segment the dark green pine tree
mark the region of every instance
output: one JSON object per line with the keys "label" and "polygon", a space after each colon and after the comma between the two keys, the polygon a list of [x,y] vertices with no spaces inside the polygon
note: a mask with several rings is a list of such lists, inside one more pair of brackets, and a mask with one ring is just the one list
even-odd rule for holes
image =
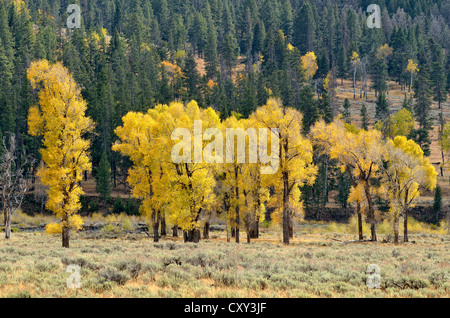
{"label": "dark green pine tree", "polygon": [[167,104],[173,101],[174,97],[174,91],[171,85],[170,84],[169,79],[166,73],[164,66],[161,66],[160,69],[161,76],[158,87],[156,99],[157,102],[163,104]]}
{"label": "dark green pine tree", "polygon": [[196,12],[194,15],[194,20],[191,26],[189,34],[193,45],[199,55],[203,56],[205,48],[207,47],[208,31],[208,25],[207,21],[201,12]]}
{"label": "dark green pine tree", "polygon": [[216,80],[218,75],[219,61],[217,48],[218,42],[217,36],[218,36],[216,28],[212,20],[211,13],[208,1],[205,7],[205,12],[206,12],[205,16],[207,20],[208,27],[207,28],[207,42],[204,53],[205,57],[205,67],[208,79]]}
{"label": "dark green pine tree", "polygon": [[316,23],[312,6],[311,2],[308,0],[306,0],[295,18],[293,27],[294,31],[293,38],[293,45],[299,48],[302,55],[310,51],[314,51],[316,44]]}
{"label": "dark green pine tree", "polygon": [[433,95],[433,99],[438,102],[438,108],[441,109],[441,104],[447,100],[447,91],[446,87],[447,77],[448,76],[445,71],[446,60],[447,56],[444,54],[443,49],[435,40],[430,40],[430,51],[432,55],[431,79],[432,83]]}
{"label": "dark green pine tree", "polygon": [[392,43],[393,53],[389,68],[389,72],[393,78],[394,78],[403,86],[406,92],[406,85],[407,79],[406,68],[408,64],[408,53],[406,49],[407,43],[406,33],[403,28],[399,29],[395,28],[392,35]]}
{"label": "dark green pine tree", "polygon": [[15,112],[13,106],[11,92],[12,87],[11,84],[13,73],[13,66],[5,53],[5,48],[0,37],[0,113],[2,114],[0,118],[0,129],[3,133],[8,132],[15,132]]}
{"label": "dark green pine tree", "polygon": [[323,118],[326,123],[331,123],[333,120],[333,111],[331,107],[330,101],[327,93],[324,91],[318,101],[318,110],[321,118]]}
{"label": "dark green pine tree", "polygon": [[291,4],[291,0],[282,0],[280,9],[281,11],[281,16],[280,14],[281,20],[281,29],[286,37],[287,42],[291,44],[293,37],[293,9]]}
{"label": "dark green pine tree", "polygon": [[429,132],[432,128],[432,124],[430,116],[432,101],[432,91],[431,87],[432,83],[430,79],[428,63],[426,52],[422,51],[419,56],[419,64],[418,66],[419,70],[414,82],[414,95],[415,101],[414,109],[415,117],[419,124],[419,129],[415,133],[416,142],[422,147],[425,155],[429,156],[431,143]]}
{"label": "dark green pine tree", "polygon": [[110,197],[112,190],[111,175],[111,171],[110,162],[108,161],[108,157],[106,151],[104,151],[101,156],[101,160],[100,160],[98,168],[96,170],[96,190],[99,195],[100,200],[102,201],[105,207],[107,201]]}
{"label": "dark green pine tree", "polygon": [[302,134],[307,135],[310,131],[311,126],[317,121],[319,117],[319,113],[318,109],[317,102],[314,98],[314,94],[313,90],[309,84],[304,84],[300,92],[299,108],[303,115],[302,124]]}
{"label": "dark green pine tree", "polygon": [[375,89],[375,95],[377,96],[383,92],[387,92],[388,88],[388,83],[387,85],[388,77],[388,67],[384,58],[376,58],[375,59],[372,66],[372,75],[373,81],[372,88]]}
{"label": "dark green pine tree", "polygon": [[343,85],[343,79],[347,77],[348,71],[348,65],[347,61],[348,59],[346,50],[344,45],[341,42],[337,55],[336,60],[337,76],[342,79],[341,80],[341,85]]}
{"label": "dark green pine tree", "polygon": [[184,83],[187,90],[187,100],[196,100],[200,105],[202,104],[201,97],[201,91],[199,86],[200,82],[200,76],[197,70],[197,64],[193,52],[189,51],[186,57],[183,70],[184,78]]}
{"label": "dark green pine tree", "polygon": [[253,31],[252,54],[255,61],[263,50],[266,34],[266,32],[264,24],[261,20],[258,20],[255,24],[254,29],[253,27]]}
{"label": "dark green pine tree", "polygon": [[222,30],[223,38],[220,44],[220,51],[221,61],[222,75],[226,79],[230,79],[232,74],[232,69],[235,65],[239,54],[239,48],[236,37],[236,32],[229,6],[226,2],[225,4],[222,17]]}
{"label": "dark green pine tree", "polygon": [[389,116],[389,103],[387,99],[386,94],[382,91],[381,90],[378,96],[376,104],[376,118],[382,121],[385,121]]}
{"label": "dark green pine tree", "polygon": [[437,184],[435,191],[435,193],[433,205],[433,210],[435,213],[434,223],[437,224],[438,224],[439,220],[439,212],[441,212],[442,208],[442,190],[440,186],[438,185]]}
{"label": "dark green pine tree", "polygon": [[368,130],[369,126],[369,116],[368,116],[366,104],[364,103],[362,106],[360,113],[361,121],[361,128],[365,130]]}
{"label": "dark green pine tree", "polygon": [[330,69],[329,65],[329,61],[327,53],[325,49],[322,49],[318,58],[317,65],[318,63],[318,69],[314,77],[316,79],[321,79],[326,78],[327,75]]}
{"label": "dark green pine tree", "polygon": [[347,173],[348,172],[342,172],[341,173],[340,168],[337,173],[337,182],[336,186],[338,192],[335,199],[344,210],[348,207],[348,200],[350,193],[351,186],[351,182]]}
{"label": "dark green pine tree", "polygon": [[239,84],[243,88],[237,89],[242,93],[239,97],[239,113],[243,115],[246,119],[256,110],[258,105],[257,102],[257,97],[253,73],[249,73],[248,78],[243,77]]}
{"label": "dark green pine tree", "polygon": [[343,118],[346,123],[351,124],[351,117],[350,108],[351,106],[349,101],[347,97],[344,101],[342,114]]}

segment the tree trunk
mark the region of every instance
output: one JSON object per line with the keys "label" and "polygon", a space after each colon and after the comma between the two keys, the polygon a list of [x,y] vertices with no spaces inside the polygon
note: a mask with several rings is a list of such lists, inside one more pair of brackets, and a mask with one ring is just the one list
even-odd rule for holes
{"label": "tree trunk", "polygon": [[5,239],[10,239],[11,235],[11,216],[6,210],[5,212]]}
{"label": "tree trunk", "polygon": [[185,230],[183,234],[184,236],[184,240],[185,244],[187,242],[198,243],[200,240],[200,230],[196,229],[193,230],[186,231]]}
{"label": "tree trunk", "polygon": [[[289,201],[289,171],[284,171],[282,175],[283,177],[283,243],[289,246],[290,240],[290,228],[291,224],[290,220]],[[284,146],[284,155],[287,156],[289,147],[289,141],[287,138],[283,146]],[[282,147],[280,147],[280,155],[282,150]],[[283,159],[282,165],[285,163]],[[284,159],[283,156],[279,157]],[[283,170],[284,167],[282,166]]]}
{"label": "tree trunk", "polygon": [[398,211],[394,212],[393,228],[394,230],[394,243],[397,244],[399,243],[399,216],[397,212]]}
{"label": "tree trunk", "polygon": [[172,229],[173,231],[173,237],[178,237],[178,225],[174,225]]}
{"label": "tree trunk", "polygon": [[63,226],[62,229],[62,247],[65,248],[69,248],[70,232],[70,228],[66,226]]}
{"label": "tree trunk", "polygon": [[159,242],[159,232],[160,216],[160,212],[153,211],[153,221],[152,219],[153,226],[153,230],[154,242]]}
{"label": "tree trunk", "polygon": [[358,232],[359,240],[362,241],[363,239],[363,229],[362,218],[361,207],[360,202],[357,202],[357,207],[358,225]]}
{"label": "tree trunk", "polygon": [[251,243],[251,239],[250,230],[247,230],[247,243],[250,244]]}
{"label": "tree trunk", "polygon": [[409,209],[405,208],[403,213],[404,217],[404,242],[408,242],[408,210]]}
{"label": "tree trunk", "polygon": [[210,226],[209,222],[206,222],[203,229],[203,239],[209,239],[209,234]]}
{"label": "tree trunk", "polygon": [[283,243],[287,245],[289,245],[290,233],[290,216],[288,202],[289,199],[288,194],[288,176],[287,171],[283,173],[284,182],[283,203]]}
{"label": "tree trunk", "polygon": [[259,237],[259,223],[258,219],[256,223],[255,221],[251,226],[250,231],[250,238],[254,239],[258,239]]}
{"label": "tree trunk", "polygon": [[161,231],[160,229],[161,237],[166,237],[167,233],[166,223],[165,216],[166,215],[162,215],[161,218],[161,222],[160,220],[161,226]]}
{"label": "tree trunk", "polygon": [[366,197],[368,203],[369,215],[371,226],[371,240],[373,241],[377,241],[376,231],[375,222],[375,216],[373,206],[372,198],[370,192],[369,180],[364,180],[364,185]]}

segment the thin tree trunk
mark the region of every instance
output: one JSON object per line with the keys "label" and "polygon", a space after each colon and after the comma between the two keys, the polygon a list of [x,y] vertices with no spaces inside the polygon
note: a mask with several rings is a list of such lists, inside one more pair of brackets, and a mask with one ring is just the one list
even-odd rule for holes
{"label": "thin tree trunk", "polygon": [[203,229],[203,238],[205,239],[209,239],[210,225],[210,223],[208,222],[206,222]]}
{"label": "thin tree trunk", "polygon": [[63,226],[62,231],[62,247],[65,248],[69,248],[70,232],[70,228],[66,226]]}
{"label": "thin tree trunk", "polygon": [[159,242],[159,232],[160,216],[160,212],[153,211],[153,221],[152,219],[153,225],[153,230],[154,242]]}
{"label": "thin tree trunk", "polygon": [[408,209],[406,208],[405,207],[404,212],[404,242],[408,242]]}
{"label": "thin tree trunk", "polygon": [[9,212],[5,211],[5,237],[7,240],[10,239],[11,235],[11,216]]}
{"label": "thin tree trunk", "polygon": [[362,241],[363,239],[363,228],[362,219],[361,206],[359,200],[357,203],[357,208],[358,226],[358,232],[359,240]]}
{"label": "thin tree trunk", "polygon": [[373,241],[377,241],[376,231],[375,222],[375,216],[373,206],[372,198],[370,192],[369,180],[364,180],[364,185],[366,197],[368,202],[369,216],[371,224],[371,240]]}
{"label": "thin tree trunk", "polygon": [[395,212],[394,217],[393,223],[394,233],[394,243],[397,244],[399,243],[399,216],[397,212]]}
{"label": "thin tree trunk", "polygon": [[173,233],[172,237],[173,236],[174,237],[178,237],[178,225],[174,225],[172,229]]}
{"label": "thin tree trunk", "polygon": [[166,237],[167,233],[166,222],[164,213],[163,215],[162,213],[160,223],[161,223],[161,227],[160,234],[161,232],[161,237]]}

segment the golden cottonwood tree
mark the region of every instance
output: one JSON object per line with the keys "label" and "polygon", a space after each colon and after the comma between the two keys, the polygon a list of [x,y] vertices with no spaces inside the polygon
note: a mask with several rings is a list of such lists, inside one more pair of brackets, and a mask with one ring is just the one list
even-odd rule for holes
{"label": "golden cottonwood tree", "polygon": [[[279,168],[274,175],[267,175],[267,185],[273,188],[274,192],[271,196],[271,206],[275,207],[274,219],[282,221],[283,235],[283,244],[289,244],[290,239],[293,235],[293,217],[297,217],[301,218],[303,215],[303,205],[300,199],[300,187],[306,184],[312,185],[315,179],[317,173],[317,169],[313,162],[313,154],[312,145],[310,141],[301,135],[302,114],[295,109],[282,106],[281,101],[274,99],[269,99],[266,105],[258,109],[255,113],[251,115],[250,120],[259,128],[278,129],[278,137],[272,134],[271,138],[279,138],[279,154],[275,154],[271,153],[270,156],[278,156],[279,160]],[[260,141],[260,145],[265,143]]]}
{"label": "golden cottonwood tree", "polygon": [[432,190],[436,187],[436,181],[437,173],[427,157],[426,159],[422,150],[419,145],[403,136],[398,136],[393,139],[388,140],[385,155],[385,159],[388,165],[384,165],[384,171],[386,192],[390,203],[390,217],[391,215],[394,234],[394,242],[398,244],[399,238],[399,220],[400,214],[403,214],[404,222],[404,241],[408,242],[408,209],[412,206],[412,202],[420,195],[420,186],[426,187],[427,189]]}
{"label": "golden cottonwood tree", "polygon": [[409,136],[414,127],[414,118],[410,111],[404,108],[403,108],[394,114],[390,115],[388,119],[384,121],[379,121],[375,124],[374,128],[382,132],[385,137],[390,138],[394,138],[397,136]]}
{"label": "golden cottonwood tree", "polygon": [[442,152],[447,152],[445,153],[450,154],[450,123],[449,123],[445,125],[443,130],[441,139],[439,142],[439,144],[442,150]]}
{"label": "golden cottonwood tree", "polygon": [[[183,229],[185,241],[196,242],[200,239],[200,230],[202,226],[201,215],[205,210],[209,210],[214,205],[215,195],[213,191],[215,184],[214,175],[211,164],[221,160],[220,155],[224,140],[214,135],[219,131],[220,123],[220,117],[212,108],[200,109],[196,101],[192,101],[185,106],[180,103],[172,103],[169,107],[170,121],[174,123],[174,128],[181,129],[177,131],[172,130],[168,149],[172,149],[171,157],[173,161],[169,165],[169,173],[174,194],[170,203],[170,213],[172,220]],[[174,161],[174,154],[179,160]]]}
{"label": "golden cottonwood tree", "polygon": [[202,212],[210,208],[214,200],[213,190],[215,183],[213,172],[208,160],[203,154],[208,152],[207,142],[208,128],[220,127],[220,118],[211,108],[204,110],[199,108],[197,102],[193,101],[186,105],[176,102],[167,105],[158,105],[146,114],[138,113],[129,113],[123,119],[124,125],[116,129],[116,133],[120,139],[113,147],[114,151],[119,151],[124,155],[129,156],[133,164],[129,174],[128,181],[133,188],[133,196],[143,199],[141,207],[141,213],[152,218],[155,236],[157,236],[157,225],[162,212],[167,212],[171,223],[182,228],[185,233],[185,241],[196,241],[200,239],[201,218]]}
{"label": "golden cottonwood tree", "polygon": [[45,59],[31,63],[27,76],[33,88],[38,90],[39,104],[30,108],[28,118],[29,133],[34,136],[43,136],[43,147],[40,151],[45,165],[37,174],[41,179],[42,183],[48,187],[48,200],[45,206],[55,213],[57,217],[61,219],[60,223],[47,225],[47,233],[62,233],[62,247],[69,248],[70,229],[79,230],[82,226],[82,219],[77,213],[81,206],[79,198],[83,191],[79,184],[85,171],[91,171],[91,165],[88,150],[91,142],[83,137],[94,129],[94,122],[84,115],[88,104],[82,98],[80,89],[71,75],[61,63],[51,64]]}
{"label": "golden cottonwood tree", "polygon": [[239,243],[239,239],[241,225],[244,225],[247,233],[247,242],[250,243],[250,238],[258,238],[258,224],[264,220],[264,203],[267,199],[268,189],[262,185],[261,167],[261,163],[257,155],[257,151],[258,133],[252,121],[244,119],[239,119],[239,114],[234,114],[222,123],[222,134],[226,137],[227,145],[225,155],[227,161],[216,168],[219,173],[219,181],[221,185],[221,190],[225,192],[222,198],[227,200],[225,215],[232,228],[232,236],[234,236],[237,243]]}
{"label": "golden cottonwood tree", "polygon": [[314,52],[309,52],[307,53],[301,57],[301,64],[304,70],[305,70],[305,73],[307,80],[311,80],[316,73],[318,69],[317,58]]}
{"label": "golden cottonwood tree", "polygon": [[157,131],[158,122],[149,114],[130,112],[122,118],[123,126],[116,128],[115,132],[120,140],[113,145],[112,150],[121,152],[124,155],[128,156],[134,165],[129,169],[127,181],[132,188],[132,193],[134,197],[142,199],[141,214],[151,219],[153,227],[154,241],[158,243],[159,237],[158,233],[162,207],[166,201],[159,190],[163,184],[161,180],[163,176],[163,171],[161,167],[161,162],[159,142]]}
{"label": "golden cottonwood tree", "polygon": [[413,82],[413,75],[419,71],[418,64],[413,61],[415,60],[409,59],[408,62],[407,69],[406,67],[406,72],[410,73],[410,87],[409,85],[410,98],[414,97],[413,96],[412,90]]}
{"label": "golden cottonwood tree", "polygon": [[352,67],[353,75],[353,84],[354,96],[354,100],[356,97],[356,76],[359,65],[360,67],[361,60],[357,52],[353,51],[352,56],[350,58],[350,63]]}
{"label": "golden cottonwood tree", "polygon": [[[355,191],[359,191],[363,192],[367,205],[371,227],[371,240],[376,242],[375,213],[375,209],[373,199],[373,192],[371,188],[371,179],[378,173],[384,151],[384,145],[381,133],[376,130],[367,131],[363,130],[352,131],[353,129],[337,118],[334,122],[328,125],[323,121],[319,121],[312,129],[311,134],[314,142],[324,148],[329,154],[331,159],[336,159],[340,162],[342,170],[347,170],[354,184]],[[360,195],[354,195],[358,198],[363,197]],[[360,199],[357,204],[361,204]]]}

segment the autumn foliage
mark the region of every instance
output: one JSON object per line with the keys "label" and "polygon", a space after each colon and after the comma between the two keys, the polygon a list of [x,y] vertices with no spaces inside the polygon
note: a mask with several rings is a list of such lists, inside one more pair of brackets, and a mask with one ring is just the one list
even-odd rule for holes
{"label": "autumn foliage", "polygon": [[30,108],[28,119],[29,133],[34,136],[42,136],[42,143],[44,147],[40,150],[45,166],[36,173],[41,178],[41,182],[48,187],[48,199],[46,205],[61,221],[57,224],[49,224],[46,229],[49,234],[62,233],[63,247],[69,247],[69,233],[71,229],[78,230],[82,228],[82,219],[77,213],[81,206],[79,198],[83,191],[79,183],[82,179],[84,171],[92,170],[89,155],[90,142],[83,137],[94,129],[94,122],[84,115],[88,104],[82,98],[80,89],[67,70],[61,63],[51,64],[46,59],[32,63],[28,71],[28,77],[33,88],[39,91],[39,104]]}

